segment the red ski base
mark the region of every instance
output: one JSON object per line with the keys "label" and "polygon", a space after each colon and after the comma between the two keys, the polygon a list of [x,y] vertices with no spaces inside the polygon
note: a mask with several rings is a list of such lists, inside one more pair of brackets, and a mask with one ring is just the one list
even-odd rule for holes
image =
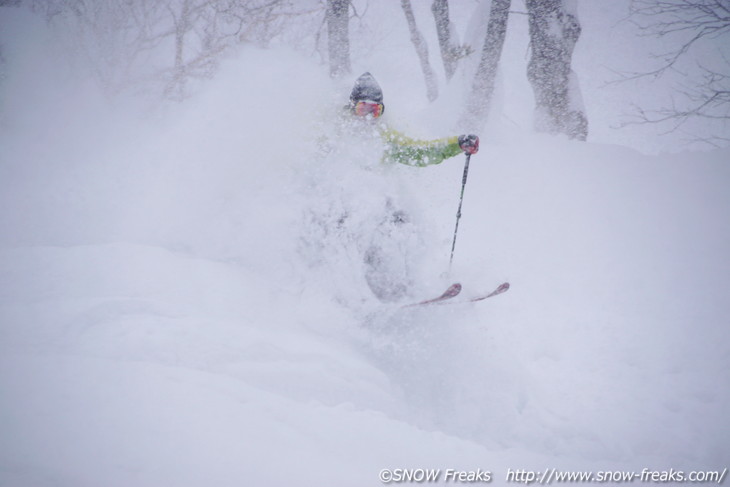
{"label": "red ski base", "polygon": [[493,291],[487,294],[463,300],[454,301],[450,300],[461,293],[462,287],[460,283],[454,283],[441,295],[435,298],[402,306],[404,308],[427,305],[464,303],[481,301],[503,293],[510,289],[510,285],[508,281],[500,285]]}

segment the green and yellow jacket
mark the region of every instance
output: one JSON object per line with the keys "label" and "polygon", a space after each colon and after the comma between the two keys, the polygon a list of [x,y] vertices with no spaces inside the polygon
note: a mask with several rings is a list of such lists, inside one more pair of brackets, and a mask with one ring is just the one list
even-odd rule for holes
{"label": "green and yellow jacket", "polygon": [[[349,136],[358,135],[367,139],[371,137],[379,140],[383,147],[382,161],[388,163],[397,163],[415,167],[422,167],[439,164],[445,160],[463,153],[458,143],[458,137],[454,136],[432,140],[418,140],[407,136],[400,132],[390,128],[384,120],[380,119],[363,124],[359,121],[353,119],[346,107],[340,114],[340,118],[337,124],[338,132],[335,140],[345,135]],[[328,137],[322,137],[318,140],[321,154],[328,154],[333,148],[333,140]]]}
{"label": "green and yellow jacket", "polygon": [[392,162],[418,167],[439,164],[446,159],[459,155],[463,152],[459,145],[457,136],[448,137],[429,141],[416,140],[390,128],[383,123],[377,128],[386,147],[382,160]]}

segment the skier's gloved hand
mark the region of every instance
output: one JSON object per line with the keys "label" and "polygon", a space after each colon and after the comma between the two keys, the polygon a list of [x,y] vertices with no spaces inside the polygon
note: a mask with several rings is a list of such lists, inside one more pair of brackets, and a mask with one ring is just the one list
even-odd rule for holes
{"label": "skier's gloved hand", "polygon": [[477,153],[479,149],[479,137],[476,135],[470,134],[468,135],[460,135],[458,138],[458,143],[460,148],[467,154],[471,155]]}

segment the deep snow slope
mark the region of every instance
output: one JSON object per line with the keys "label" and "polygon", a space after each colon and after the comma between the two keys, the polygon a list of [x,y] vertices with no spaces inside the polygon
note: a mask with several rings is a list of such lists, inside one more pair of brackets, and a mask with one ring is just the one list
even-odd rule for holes
{"label": "deep snow slope", "polygon": [[[453,270],[447,273],[463,158],[425,169],[381,167],[377,151],[339,134],[332,119],[349,87],[331,84],[318,67],[288,52],[244,50],[198,98],[146,117],[90,99],[87,85],[71,90],[25,70],[11,72],[3,87],[5,106],[19,107],[29,85],[44,95],[32,109],[4,111],[0,139],[0,477],[0,486],[381,485],[377,473],[384,468],[411,467],[492,471],[495,485],[503,485],[508,469],[722,469],[728,466],[730,355],[728,328],[730,171],[728,151],[649,157],[624,147],[572,142],[505,128],[500,137],[485,136],[480,153],[472,158]],[[368,292],[362,259],[388,195],[410,214],[406,232],[393,237],[393,248],[413,262],[413,300],[441,292],[450,281],[461,280],[466,296],[509,280],[513,288],[506,294],[477,305],[405,309],[379,303]],[[417,136],[445,135],[451,117],[421,119],[394,95],[389,121]],[[403,94],[408,84],[386,69],[380,82]],[[306,96],[292,95],[290,79],[294,71]],[[324,133],[332,150],[323,156],[319,148]]]}
{"label": "deep snow slope", "polygon": [[[384,467],[491,469],[499,485],[508,468],[720,468],[727,457],[728,305],[723,296],[728,287],[726,218],[728,171],[721,158],[652,160],[620,148],[584,145],[534,138],[532,148],[487,146],[474,161],[454,274],[464,278],[465,294],[508,278],[514,285],[508,294],[479,305],[384,312],[376,306],[348,309],[295,266],[287,268],[301,283],[295,286],[247,261],[224,262],[159,245],[126,242],[2,247],[0,407],[4,431],[0,461],[1,485],[236,485],[254,483],[261,485],[378,485],[377,472]],[[431,188],[459,180],[456,164],[427,181]],[[291,229],[275,223],[279,237],[294,236]],[[428,270],[437,278],[445,263],[436,261]],[[337,279],[357,285],[358,275],[340,275]],[[448,237],[438,244],[447,257]]]}

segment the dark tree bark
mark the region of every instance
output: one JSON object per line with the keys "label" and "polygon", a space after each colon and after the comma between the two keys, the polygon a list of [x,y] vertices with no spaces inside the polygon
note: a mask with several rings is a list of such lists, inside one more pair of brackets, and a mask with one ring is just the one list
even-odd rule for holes
{"label": "dark tree bark", "polygon": [[401,0],[402,8],[405,14],[409,29],[411,40],[417,52],[426,84],[427,90],[427,97],[429,101],[434,101],[438,96],[438,86],[432,69],[429,61],[427,44],[417,28],[410,0]]}
{"label": "dark tree bark", "polygon": [[485,39],[481,52],[480,61],[473,82],[470,95],[467,102],[466,110],[459,124],[463,129],[469,132],[478,132],[483,126],[489,114],[498,65],[504,43],[511,0],[492,0]]}
{"label": "dark tree bark", "polygon": [[528,12],[531,53],[527,73],[534,92],[536,104],[535,113],[535,126],[538,131],[565,134],[574,139],[586,140],[588,131],[588,122],[581,102],[577,84],[577,79],[571,68],[572,52],[581,32],[581,28],[577,18],[566,11],[562,0],[525,0]]}
{"label": "dark tree bark", "polygon": [[327,9],[326,14],[328,38],[328,47],[330,71],[330,76],[335,77],[350,74],[351,69],[350,60],[349,37],[349,12],[350,0],[327,0]]}
{"label": "dark tree bark", "polygon": [[442,59],[447,80],[450,80],[455,72],[458,59],[460,55],[459,49],[451,35],[451,26],[449,16],[449,11],[448,0],[434,0],[431,7],[435,22],[440,49]]}
{"label": "dark tree bark", "polygon": [[[17,7],[20,5],[20,0],[0,0],[0,7],[8,7],[12,6]],[[3,56],[3,52],[2,45],[0,45],[0,81],[1,83],[4,77],[3,66],[5,63],[5,59]]]}

